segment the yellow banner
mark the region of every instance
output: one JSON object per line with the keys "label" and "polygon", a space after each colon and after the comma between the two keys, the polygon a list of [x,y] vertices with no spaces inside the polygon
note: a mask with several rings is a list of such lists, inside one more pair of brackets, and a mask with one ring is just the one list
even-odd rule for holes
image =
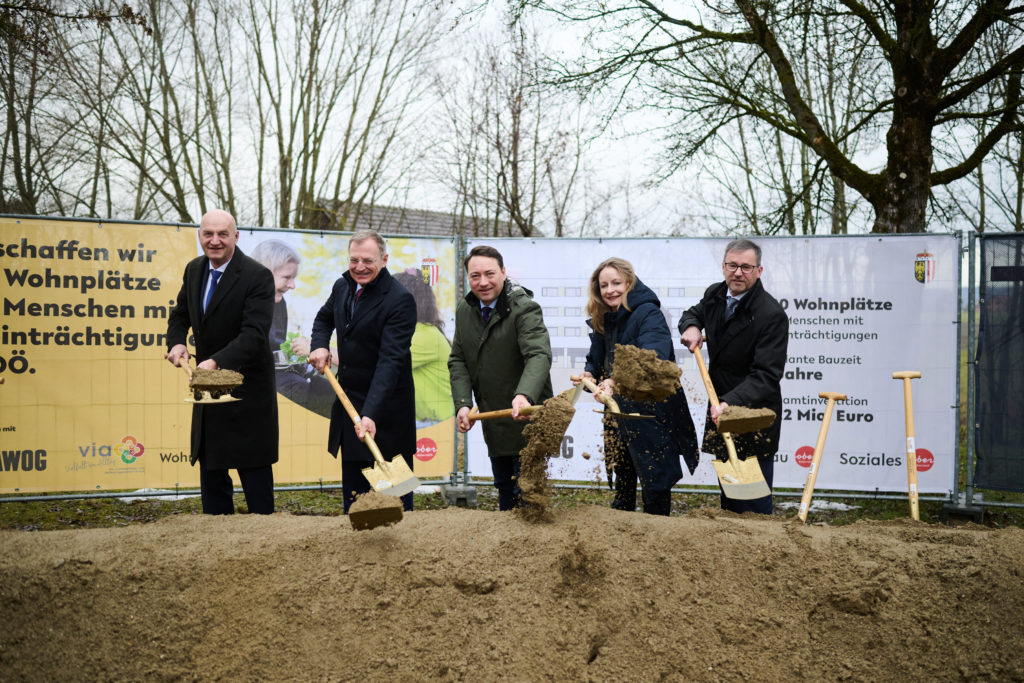
{"label": "yellow banner", "polygon": [[[194,226],[169,226],[90,221],[0,218],[0,301],[4,311],[0,331],[0,493],[28,493],[198,486],[198,470],[189,465],[190,404],[186,403],[186,376],[165,361],[167,315],[180,288],[184,265],[198,253]],[[274,468],[276,484],[340,480],[340,466],[326,451],[328,421],[323,407],[325,382],[298,356],[280,351],[277,356],[280,421],[280,461]],[[295,289],[281,296],[278,308],[291,338],[309,336],[314,316],[347,263],[347,235],[244,230],[238,246],[249,254],[264,240],[286,243],[302,259]],[[420,276],[447,329],[442,338],[423,346],[439,356],[453,326],[457,269],[454,243],[451,239],[390,238],[390,271]],[[417,401],[418,449],[415,458],[417,475],[428,478],[446,476],[454,460],[454,428],[450,395],[439,398],[439,358],[429,358],[415,373],[417,395],[427,402]]]}

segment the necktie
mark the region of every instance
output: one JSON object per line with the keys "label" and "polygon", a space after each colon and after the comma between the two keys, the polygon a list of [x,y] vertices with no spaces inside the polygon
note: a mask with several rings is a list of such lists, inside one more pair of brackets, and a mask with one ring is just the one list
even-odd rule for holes
{"label": "necktie", "polygon": [[355,310],[359,299],[363,291],[363,287],[356,290],[353,298],[351,311],[353,315]]}
{"label": "necktie", "polygon": [[732,297],[727,297],[727,301],[725,319],[727,321],[731,318],[734,313],[739,300],[739,299]]}
{"label": "necktie", "polygon": [[481,307],[481,313],[484,323],[488,323],[492,312],[492,308],[488,306]]}
{"label": "necktie", "polygon": [[212,297],[212,295],[222,273],[216,270],[211,270],[210,273],[211,281],[203,305],[203,312],[205,313]]}

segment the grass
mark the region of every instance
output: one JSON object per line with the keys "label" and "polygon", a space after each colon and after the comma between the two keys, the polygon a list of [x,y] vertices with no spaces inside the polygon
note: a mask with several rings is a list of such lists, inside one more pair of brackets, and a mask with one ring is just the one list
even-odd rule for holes
{"label": "grass", "polygon": [[[127,502],[115,498],[0,502],[0,529],[29,531],[113,527],[149,523],[168,516],[186,514],[202,514],[199,497],[176,500],[157,498]],[[828,500],[855,506],[849,510],[811,511],[807,523],[843,525],[862,520],[890,520],[910,517],[908,503],[903,500],[852,497]],[[299,515],[338,516],[342,512],[341,490],[278,491],[275,496],[278,511]],[[609,506],[613,497],[607,487],[582,489],[557,488],[552,495],[552,507],[565,508],[587,504]],[[674,516],[686,515],[700,508],[719,508],[718,495],[694,492],[673,493],[672,512]],[[1024,508],[987,508],[985,514],[984,525],[996,528],[1011,526],[1024,527]],[[447,507],[441,493],[414,495],[415,510],[432,510]],[[477,508],[483,510],[497,510],[497,495],[489,485],[477,486]],[[941,520],[942,502],[921,501],[920,514],[922,522],[937,523]],[[792,520],[798,514],[795,507],[790,509],[776,508],[775,518]],[[1020,502],[1024,499],[1020,494],[988,494],[985,499],[1010,498]],[[239,494],[235,499],[237,511],[242,512],[246,509],[243,497]],[[776,502],[799,501],[798,497],[776,496]]]}

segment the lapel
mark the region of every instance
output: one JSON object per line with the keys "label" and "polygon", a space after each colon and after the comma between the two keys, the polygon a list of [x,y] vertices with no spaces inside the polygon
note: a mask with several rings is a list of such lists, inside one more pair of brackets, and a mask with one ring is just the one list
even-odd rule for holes
{"label": "lapel", "polygon": [[[202,319],[206,320],[213,313],[241,278],[242,260],[244,256],[240,250],[236,247],[234,254],[220,278]],[[203,274],[199,288],[200,306],[199,310],[202,310],[201,305],[202,294],[206,281],[209,276],[209,260],[205,259]]]}
{"label": "lapel", "polygon": [[209,261],[204,255],[195,271],[189,284],[190,309],[192,318],[192,326],[196,329],[204,316],[202,309],[202,294],[208,274],[209,268]]}
{"label": "lapel", "polygon": [[344,323],[342,327],[344,336],[348,335],[360,321],[367,319],[373,316],[376,309],[382,304],[389,275],[386,270],[382,270],[374,281],[365,286],[354,311],[350,314],[350,300],[349,291],[354,296],[356,284],[346,272],[344,277],[347,287],[342,298],[343,302],[341,316]]}
{"label": "lapel", "polygon": [[720,332],[715,355],[718,356],[734,340],[745,336],[745,332],[751,323],[750,316],[746,313],[752,301],[757,294],[759,283],[758,281],[740,300],[732,317],[727,322],[725,319],[727,287],[723,286],[720,297],[716,297],[715,314]]}

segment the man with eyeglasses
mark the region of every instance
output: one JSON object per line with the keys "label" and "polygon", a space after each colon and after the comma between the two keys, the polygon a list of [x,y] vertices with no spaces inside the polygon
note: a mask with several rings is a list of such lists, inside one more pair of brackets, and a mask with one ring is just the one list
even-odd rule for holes
{"label": "man with eyeglasses", "polygon": [[[314,318],[308,362],[322,372],[330,361],[329,345],[332,333],[336,334],[339,383],[361,417],[361,423],[354,426],[338,400],[333,403],[327,449],[335,458],[341,448],[343,507],[347,514],[355,496],[371,490],[361,469],[373,465],[373,456],[362,440],[365,433],[372,437],[387,461],[401,454],[412,470],[416,444],[415,401],[410,347],[417,320],[416,304],[413,295],[394,279],[385,267],[388,260],[387,246],[383,237],[373,230],[359,230],[349,240],[349,269],[335,283],[327,301]],[[412,510],[413,493],[407,493],[402,499],[404,510]]]}
{"label": "man with eyeglasses", "polygon": [[[713,425],[725,407],[733,405],[755,408],[769,408],[781,416],[782,400],[780,384],[787,356],[788,336],[788,317],[778,302],[764,289],[760,279],[762,271],[760,246],[749,240],[739,238],[726,246],[722,267],[724,281],[709,286],[700,301],[685,312],[678,325],[682,342],[691,352],[700,353],[702,337],[706,335],[709,355],[709,374],[720,400],[719,408],[709,407],[702,450],[724,460],[727,456],[724,442]],[[781,421],[777,419],[772,426],[753,433],[733,435],[739,458],[756,457],[768,486],[772,486],[773,462],[779,444]],[[729,499],[721,492],[721,508],[741,513],[749,511],[765,514],[772,513],[772,496],[747,501]]]}

